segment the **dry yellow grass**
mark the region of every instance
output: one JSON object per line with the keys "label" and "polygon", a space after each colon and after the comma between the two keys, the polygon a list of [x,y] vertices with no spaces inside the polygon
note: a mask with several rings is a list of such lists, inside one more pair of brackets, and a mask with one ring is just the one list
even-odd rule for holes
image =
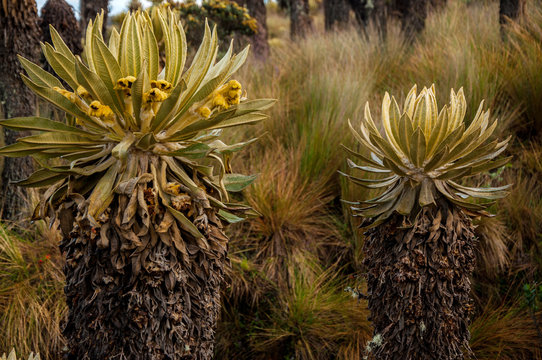
{"label": "dry yellow grass", "polygon": [[59,238],[54,232],[42,233],[30,232],[24,237],[36,236],[40,240],[32,241],[26,240],[1,226],[0,233],[0,349],[9,349],[13,346],[19,354],[27,354],[32,351],[39,352],[42,359],[57,359],[60,351],[64,345],[64,341],[60,331],[60,322],[66,314],[66,307],[64,301],[63,287],[64,279],[61,267],[61,261],[57,246]]}

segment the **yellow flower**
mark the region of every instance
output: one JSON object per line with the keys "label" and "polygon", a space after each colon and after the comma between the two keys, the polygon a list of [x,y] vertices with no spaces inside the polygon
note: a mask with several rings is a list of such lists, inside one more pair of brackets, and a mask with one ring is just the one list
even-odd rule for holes
{"label": "yellow flower", "polygon": [[257,33],[258,27],[257,28],[257,23],[256,19],[252,18],[250,18],[250,19],[242,21],[242,24],[249,27],[253,32]]}
{"label": "yellow flower", "polygon": [[224,84],[211,93],[204,101],[195,105],[193,111],[197,114],[207,119],[215,109],[228,109],[232,106],[240,103],[242,92],[242,85],[236,80],[232,80],[225,84]]}
{"label": "yellow flower", "polygon": [[212,106],[215,107],[222,107],[226,109],[230,108],[228,103],[223,95],[219,93],[213,98],[212,102]]}
{"label": "yellow flower", "polygon": [[76,101],[75,100],[75,95],[74,93],[61,88],[56,86],[52,89],[56,91],[72,102]]}
{"label": "yellow flower", "polygon": [[196,113],[205,118],[209,118],[210,114],[211,114],[211,110],[206,106],[201,106],[203,107],[200,107],[195,110],[196,112]]}
{"label": "yellow flower", "polygon": [[115,90],[122,90],[131,89],[132,86],[136,79],[134,76],[129,76],[122,78],[118,79],[115,86],[114,87]]}
{"label": "yellow flower", "polygon": [[163,80],[151,80],[151,87],[153,88],[157,88],[162,91],[166,92],[170,92],[172,89],[172,85],[170,82]]}
{"label": "yellow flower", "polygon": [[181,193],[180,184],[174,182],[171,182],[167,183],[165,191],[168,193],[169,193],[176,196],[180,194]]}
{"label": "yellow flower", "polygon": [[82,98],[88,101],[92,100],[92,98],[90,94],[83,86],[79,85],[76,91],[77,95],[78,95]]}
{"label": "yellow flower", "polygon": [[232,105],[239,104],[241,95],[242,93],[242,89],[241,85],[238,81],[234,80],[232,80],[227,84],[226,88],[223,93],[229,105]]}
{"label": "yellow flower", "polygon": [[89,106],[88,115],[103,118],[107,118],[112,116],[113,112],[109,106],[101,104],[99,101],[93,101]]}
{"label": "yellow flower", "polygon": [[161,102],[167,99],[168,95],[167,93],[163,91],[158,88],[152,88],[152,89],[146,92],[143,97],[143,101],[146,103],[152,103]]}

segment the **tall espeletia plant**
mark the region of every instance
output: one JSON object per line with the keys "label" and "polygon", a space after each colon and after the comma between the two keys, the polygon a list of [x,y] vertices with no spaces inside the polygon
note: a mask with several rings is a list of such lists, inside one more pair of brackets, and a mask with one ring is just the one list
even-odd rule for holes
{"label": "tall espeletia plant", "polygon": [[[60,248],[65,255],[66,294],[69,313],[64,332],[68,343],[68,359],[211,359],[213,352],[215,327],[220,308],[220,291],[227,262],[228,239],[223,232],[223,223],[239,221],[251,209],[229,202],[229,192],[242,190],[254,177],[231,173],[230,155],[252,141],[228,145],[219,140],[221,129],[254,123],[267,118],[261,111],[273,105],[273,99],[248,100],[239,82],[230,78],[247,58],[248,48],[234,56],[231,49],[217,62],[217,32],[206,27],[202,44],[185,71],[186,43],[180,20],[170,11],[155,11],[153,20],[146,11],[127,14],[119,33],[114,28],[106,45],[102,33],[102,14],[87,26],[83,59],[73,55],[55,30],[51,28],[52,44],[43,44],[42,49],[50,65],[69,87],[25,58],[20,59],[28,74],[22,80],[39,96],[67,114],[65,124],[37,116],[2,120],[1,125],[7,128],[37,132],[1,150],[3,156],[32,156],[42,167],[18,184],[22,186],[47,187],[44,198],[34,212],[34,218],[58,219],[63,236]],[[161,57],[157,37],[165,52]]]}
{"label": "tall espeletia plant", "polygon": [[[464,121],[466,103],[462,88],[456,93],[452,90],[449,104],[438,111],[434,87],[424,89],[418,94],[413,86],[402,109],[386,92],[382,105],[381,117],[384,134],[379,131],[371,116],[368,103],[359,133],[351,127],[362,151],[358,153],[348,150],[359,161],[360,165],[348,160],[350,167],[373,176],[360,178],[345,174],[354,183],[366,188],[381,190],[377,197],[360,201],[351,207],[355,214],[364,217],[365,240],[364,247],[369,304],[375,336],[364,351],[368,359],[408,359],[441,360],[462,359],[472,353],[469,347],[469,316],[473,307],[470,291],[471,287],[469,278],[475,266],[475,244],[473,217],[489,215],[483,210],[495,199],[505,196],[508,186],[493,188],[464,186],[463,179],[502,166],[508,162],[509,158],[493,160],[506,149],[508,141],[489,140],[498,123],[489,121],[489,111],[483,111],[483,102],[469,126]],[[486,199],[474,203],[469,198]]]}

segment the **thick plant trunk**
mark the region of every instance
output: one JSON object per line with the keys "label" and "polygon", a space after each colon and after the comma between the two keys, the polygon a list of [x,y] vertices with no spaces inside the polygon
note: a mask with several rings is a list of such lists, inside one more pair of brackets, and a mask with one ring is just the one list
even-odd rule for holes
{"label": "thick plant trunk", "polygon": [[106,31],[108,12],[108,0],[80,0],[80,15],[81,28],[84,32],[86,30],[89,19],[90,20],[94,21],[97,14],[104,10],[103,26],[103,33],[105,36]]}
{"label": "thick plant trunk", "polygon": [[312,21],[309,14],[309,4],[308,0],[289,0],[290,27],[290,35],[292,39],[301,38],[305,37],[312,27]]}
{"label": "thick plant trunk", "polygon": [[65,0],[48,0],[41,10],[40,26],[42,33],[42,41],[45,42],[52,43],[49,27],[50,24],[55,28],[72,52],[77,55],[82,52],[82,36],[77,19],[75,17],[73,9]]}
{"label": "thick plant trunk", "polygon": [[[180,229],[170,213],[163,210],[151,186],[140,184],[123,194],[117,194],[106,214],[98,219],[99,226],[91,226],[74,204],[65,203],[65,208],[59,211],[63,238],[60,248],[65,255],[66,293],[69,315],[63,331],[67,340],[69,352],[64,359],[83,360],[123,359],[130,360],[209,360],[213,356],[215,328],[220,310],[220,291],[227,262],[227,238],[222,231],[222,227],[213,210],[196,207],[201,219],[198,228],[207,238],[198,240]],[[183,211],[189,215],[186,209],[178,208]]]}
{"label": "thick plant trunk", "polygon": [[[36,99],[32,92],[25,86],[19,75],[24,72],[17,58],[18,54],[34,62],[39,62],[39,47],[40,31],[38,25],[37,8],[34,0],[9,0],[0,5],[0,34],[4,34],[0,38],[0,103],[3,103],[3,113],[0,114],[0,118],[6,118],[35,115],[35,109]],[[24,158],[6,158],[2,172],[2,188],[0,197],[1,215],[2,219],[17,220],[24,216],[28,206],[25,189],[9,183],[27,177],[33,172],[33,164],[30,157]],[[20,132],[4,129],[5,144],[13,144],[18,137],[30,135],[28,132]]]}
{"label": "thick plant trunk", "polygon": [[348,2],[345,0],[324,0],[324,5],[325,27],[326,31],[330,31],[336,28],[344,28],[348,25],[349,21],[349,16],[350,10]]}
{"label": "thick plant trunk", "polygon": [[389,360],[401,359],[410,360],[440,360],[463,359],[465,350],[470,356],[468,325],[473,302],[470,296],[470,277],[475,265],[475,238],[471,219],[461,211],[441,200],[438,207],[425,207],[411,227],[406,227],[402,216],[396,215],[381,225],[368,231],[364,247],[365,257],[364,264],[367,269],[369,306],[375,336],[369,345],[368,359]]}
{"label": "thick plant trunk", "polygon": [[525,0],[500,0],[499,13],[499,21],[501,25],[506,23],[507,19],[515,20],[519,18],[523,14],[525,5]]}
{"label": "thick plant trunk", "polygon": [[251,17],[255,18],[258,24],[257,33],[249,38],[251,42],[253,54],[260,60],[265,60],[268,58],[270,50],[268,41],[267,14],[265,3],[263,0],[234,0],[239,4],[247,8]]}

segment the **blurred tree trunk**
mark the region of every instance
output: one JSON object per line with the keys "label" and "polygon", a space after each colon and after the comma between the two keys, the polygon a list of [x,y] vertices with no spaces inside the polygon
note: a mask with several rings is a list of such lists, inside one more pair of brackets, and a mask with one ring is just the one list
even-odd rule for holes
{"label": "blurred tree trunk", "polygon": [[90,18],[94,21],[95,16],[100,13],[103,8],[104,12],[103,25],[103,29],[104,36],[106,33],[107,22],[108,10],[108,0],[80,0],[80,17],[81,27],[82,31],[86,31],[87,25]]}
{"label": "blurred tree trunk", "polygon": [[501,25],[505,24],[508,18],[512,20],[518,19],[524,12],[525,0],[500,0],[499,13],[499,21]]}
{"label": "blurred tree trunk", "polygon": [[255,18],[258,24],[258,28],[257,33],[250,38],[251,43],[253,48],[253,52],[259,60],[264,60],[268,58],[269,54],[268,34],[267,23],[267,13],[264,0],[233,0],[240,5],[245,6],[248,10],[251,17]]}
{"label": "blurred tree trunk", "polygon": [[373,0],[372,4],[373,6],[371,13],[371,17],[375,23],[381,39],[385,39],[387,35],[387,21],[389,14],[389,7],[388,0]]}
{"label": "blurred tree trunk", "polygon": [[75,17],[73,9],[65,0],[48,0],[43,7],[41,11],[40,27],[42,32],[42,41],[45,42],[52,43],[49,27],[50,24],[55,28],[72,52],[77,55],[82,52],[82,36],[78,21]]}
{"label": "blurred tree trunk", "polygon": [[430,4],[433,9],[439,10],[444,8],[447,4],[447,0],[430,0]]}
{"label": "blurred tree trunk", "polygon": [[428,0],[396,0],[394,3],[394,7],[391,12],[400,19],[402,29],[409,40],[411,40],[424,29],[427,16]]}
{"label": "blurred tree trunk", "polygon": [[347,0],[355,16],[357,24],[364,30],[368,24],[369,17],[374,5],[373,1],[369,2],[366,0]]}
{"label": "blurred tree trunk", "polygon": [[350,10],[348,2],[345,0],[324,0],[324,5],[325,27],[326,31],[332,30],[337,27],[338,28],[344,28],[348,25],[349,21],[349,16]]}
{"label": "blurred tree trunk", "polygon": [[[35,115],[35,109],[36,99],[32,92],[25,86],[20,77],[23,70],[17,58],[18,54],[36,63],[39,61],[39,48],[40,30],[38,24],[37,8],[34,0],[9,0],[0,2],[0,59],[0,101],[4,106],[0,117],[5,118]],[[3,166],[0,200],[2,218],[12,220],[20,219],[28,208],[25,190],[9,182],[24,179],[33,172],[33,164],[30,157],[23,158],[6,158]],[[17,137],[30,135],[25,132],[16,132],[4,128],[5,144],[13,144]]]}
{"label": "blurred tree trunk", "polygon": [[289,7],[290,19],[290,35],[292,39],[301,38],[305,37],[312,27],[312,21],[309,14],[309,4],[308,0],[289,0],[288,3]]}

